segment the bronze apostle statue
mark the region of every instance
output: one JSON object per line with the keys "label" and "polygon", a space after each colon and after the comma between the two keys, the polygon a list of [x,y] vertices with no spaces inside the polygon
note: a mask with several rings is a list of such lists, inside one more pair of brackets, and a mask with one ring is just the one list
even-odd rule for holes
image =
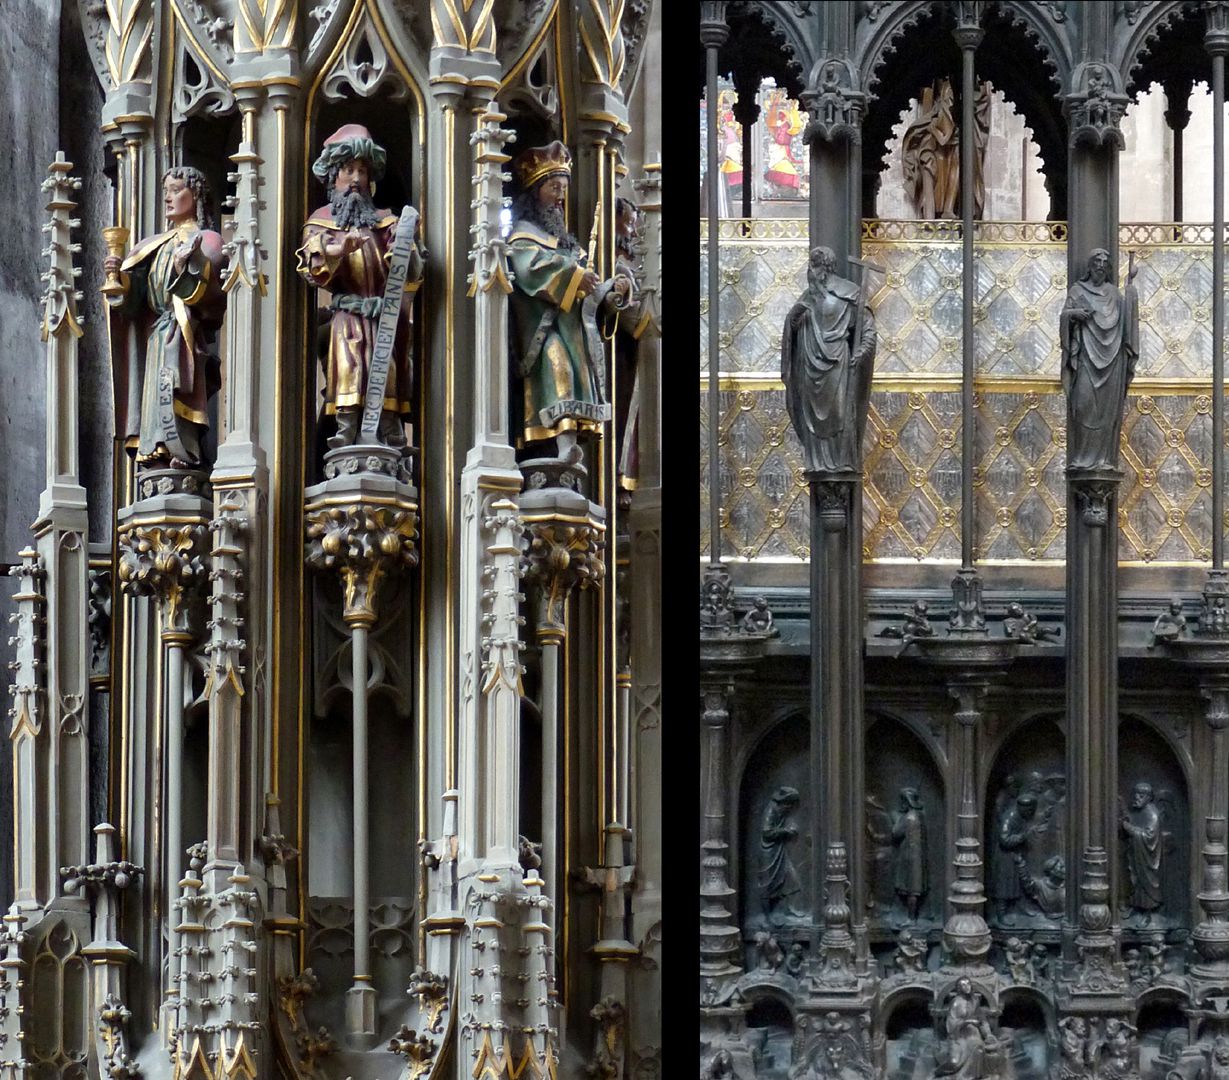
{"label": "bronze apostle statue", "polygon": [[213,229],[209,187],[204,175],[193,167],[174,167],[163,176],[162,188],[167,230],[138,242],[126,257],[109,253],[103,264],[109,280],[107,292],[115,383],[117,430],[135,450],[138,462],[184,469],[205,465],[202,443],[209,426],[208,401],[220,388],[220,364],[215,344],[226,306],[221,279],[224,261],[222,236]]}
{"label": "bronze apostle statue", "polygon": [[1091,251],[1085,275],[1070,287],[1060,318],[1061,372],[1068,405],[1067,462],[1068,469],[1107,470],[1117,469],[1121,428],[1127,389],[1134,375],[1139,352],[1139,322],[1138,299],[1133,282],[1136,271],[1132,264],[1124,292],[1112,282],[1109,252],[1099,248]]}
{"label": "bronze apostle statue", "polygon": [[865,427],[876,346],[873,317],[857,284],[835,274],[835,255],[831,248],[817,246],[811,252],[807,277],[809,286],[787,316],[782,343],[782,372],[789,415],[802,445],[805,467],[808,472],[850,472],[860,468],[862,438]]}
{"label": "bronze apostle statue", "polygon": [[581,456],[576,437],[581,431],[599,432],[612,415],[606,392],[605,359],[597,321],[598,314],[613,306],[626,307],[635,288],[631,279],[619,273],[603,283],[589,266],[586,252],[566,227],[563,208],[571,176],[572,154],[557,140],[547,146],[530,148],[520,154],[512,166],[521,191],[513,203],[513,227],[508,239],[508,260],[514,276],[511,298],[513,350],[523,383],[524,410],[521,444],[555,439],[559,458],[577,462]]}
{"label": "bronze apostle statue", "polygon": [[[324,183],[330,202],[314,211],[303,227],[301,245],[296,252],[298,272],[307,283],[331,292],[328,350],[325,359],[324,413],[336,417],[337,431],[327,441],[333,450],[371,439],[369,435],[360,440],[360,421],[372,377],[383,381],[382,402],[374,441],[397,448],[406,446],[404,423],[411,415],[411,301],[423,278],[424,256],[414,238],[418,214],[407,206],[400,218],[388,209],[378,209],[374,201],[375,185],[384,175],[387,153],[361,124],[346,124],[328,137],[311,171]],[[387,311],[386,285],[393,275],[404,280],[403,296],[392,301],[397,313]],[[381,322],[390,322],[391,352],[379,363],[377,344]],[[401,249],[396,249],[399,229],[410,230]]]}

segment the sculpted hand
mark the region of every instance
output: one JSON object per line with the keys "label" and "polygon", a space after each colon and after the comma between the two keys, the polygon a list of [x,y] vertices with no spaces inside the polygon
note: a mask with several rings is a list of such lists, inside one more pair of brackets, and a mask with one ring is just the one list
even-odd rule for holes
{"label": "sculpted hand", "polygon": [[590,294],[594,292],[600,283],[598,276],[591,270],[586,269],[582,278],[578,291],[582,296]]}
{"label": "sculpted hand", "polygon": [[337,239],[326,242],[324,246],[324,251],[327,256],[334,258],[342,258],[361,247],[365,239],[364,235],[357,229],[351,229]]}
{"label": "sculpted hand", "polygon": [[109,255],[104,258],[103,267],[104,273],[108,275],[116,274],[120,271],[122,263],[122,257],[117,255]]}
{"label": "sculpted hand", "polygon": [[182,273],[188,261],[194,253],[200,249],[202,235],[198,230],[189,241],[176,247],[173,256],[173,265],[176,273]]}

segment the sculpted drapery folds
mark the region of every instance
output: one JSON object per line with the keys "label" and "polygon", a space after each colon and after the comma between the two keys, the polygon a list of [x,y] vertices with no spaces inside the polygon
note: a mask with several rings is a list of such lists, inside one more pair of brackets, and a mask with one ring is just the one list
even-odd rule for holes
{"label": "sculpted drapery folds", "polygon": [[858,285],[835,274],[835,254],[830,248],[819,246],[811,250],[807,289],[787,316],[782,345],[782,374],[790,417],[802,445],[807,470],[843,472],[860,469],[862,438],[866,421],[876,342],[873,317],[864,304]]}
{"label": "sculpted drapery folds", "polygon": [[604,283],[588,268],[586,254],[564,223],[563,207],[571,172],[571,153],[558,140],[545,147],[530,148],[517,157],[513,167],[521,192],[514,203],[508,257],[515,281],[511,299],[514,351],[524,384],[523,443],[556,438],[560,458],[575,458],[578,431],[599,431],[611,413],[606,390],[605,363],[597,322],[598,312],[627,306],[633,291],[632,280],[619,274]]}
{"label": "sculpted drapery folds", "polygon": [[1120,816],[1130,887],[1129,906],[1141,915],[1145,924],[1150,921],[1151,915],[1162,906],[1163,898],[1162,886],[1163,840],[1160,811],[1154,800],[1152,784],[1142,782],[1135,785],[1130,806],[1121,810]]}
{"label": "sculpted drapery folds", "polygon": [[1125,291],[1120,292],[1110,279],[1111,267],[1108,251],[1097,248],[1090,253],[1086,274],[1070,288],[1060,319],[1060,340],[1062,355],[1062,379],[1068,405],[1067,466],[1072,469],[1116,469],[1118,461],[1120,435],[1127,389],[1134,375],[1139,352],[1139,322],[1138,299],[1133,283],[1135,268],[1129,271]]}
{"label": "sculpted drapery folds", "polygon": [[800,918],[804,914],[795,908],[793,898],[801,892],[801,883],[790,856],[788,844],[798,836],[798,828],[789,819],[799,804],[799,792],[793,787],[781,787],[774,794],[764,813],[760,839],[759,885],[765,919],[777,926],[787,917]]}
{"label": "sculpted drapery folds", "polygon": [[895,890],[903,905],[911,922],[917,920],[921,903],[927,892],[927,847],[925,813],[918,790],[912,786],[900,790],[900,808],[893,825],[892,837],[896,850],[893,880]]}
{"label": "sculpted drapery folds", "polygon": [[162,189],[167,230],[137,243],[126,257],[107,255],[103,269],[119,281],[121,287],[109,295],[118,429],[136,449],[138,460],[191,469],[204,463],[202,439],[208,428],[208,400],[220,387],[220,365],[214,342],[226,308],[221,279],[224,262],[222,237],[213,229],[208,185],[203,174],[194,168],[176,167],[164,174]]}
{"label": "sculpted drapery folds", "polygon": [[[332,293],[325,369],[324,412],[337,417],[338,431],[328,440],[331,448],[345,447],[356,442],[378,331],[399,219],[391,210],[375,208],[374,185],[384,175],[386,152],[362,125],[348,123],[328,137],[311,171],[325,184],[330,202],[312,213],[302,231],[302,244],[296,252],[298,273],[310,284]],[[384,391],[378,441],[391,446],[405,446],[403,422],[411,413],[411,294],[402,298]],[[415,243],[411,245],[404,293],[413,294],[422,282],[424,255]]]}

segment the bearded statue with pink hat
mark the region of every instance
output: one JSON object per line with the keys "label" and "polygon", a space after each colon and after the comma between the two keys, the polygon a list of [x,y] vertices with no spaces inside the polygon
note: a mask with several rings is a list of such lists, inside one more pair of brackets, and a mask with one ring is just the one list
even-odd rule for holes
{"label": "bearded statue with pink hat", "polygon": [[572,156],[560,141],[526,150],[512,164],[521,191],[513,205],[513,227],[508,239],[508,261],[513,274],[512,308],[514,345],[523,382],[522,444],[555,439],[559,458],[574,463],[582,458],[576,437],[583,431],[599,432],[612,415],[606,388],[605,357],[596,321],[606,310],[625,307],[633,294],[633,282],[622,273],[603,283],[589,266],[586,251],[566,227],[563,210],[571,174]]}
{"label": "bearded statue with pink hat", "polygon": [[[311,285],[331,292],[324,398],[324,414],[336,416],[337,432],[328,439],[331,450],[373,441],[392,447],[406,446],[404,423],[411,414],[411,384],[410,351],[413,296],[423,277],[423,252],[415,241],[418,214],[408,206],[399,217],[374,203],[375,186],[385,172],[386,152],[361,124],[346,124],[329,136],[311,170],[324,184],[330,201],[312,213],[303,228],[301,247],[296,251],[298,273]],[[376,397],[368,402],[370,388],[382,399],[376,424]],[[367,403],[371,424],[362,417]],[[403,279],[403,289],[387,288]],[[407,233],[398,245],[399,232]]]}

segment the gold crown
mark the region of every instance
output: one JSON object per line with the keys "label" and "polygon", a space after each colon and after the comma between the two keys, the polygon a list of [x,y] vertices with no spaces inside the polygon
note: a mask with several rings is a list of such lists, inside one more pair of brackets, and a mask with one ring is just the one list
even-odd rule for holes
{"label": "gold crown", "polygon": [[529,148],[520,154],[512,165],[522,189],[529,190],[539,181],[549,176],[556,175],[570,176],[572,157],[567,147],[561,142],[557,140],[546,146]]}

